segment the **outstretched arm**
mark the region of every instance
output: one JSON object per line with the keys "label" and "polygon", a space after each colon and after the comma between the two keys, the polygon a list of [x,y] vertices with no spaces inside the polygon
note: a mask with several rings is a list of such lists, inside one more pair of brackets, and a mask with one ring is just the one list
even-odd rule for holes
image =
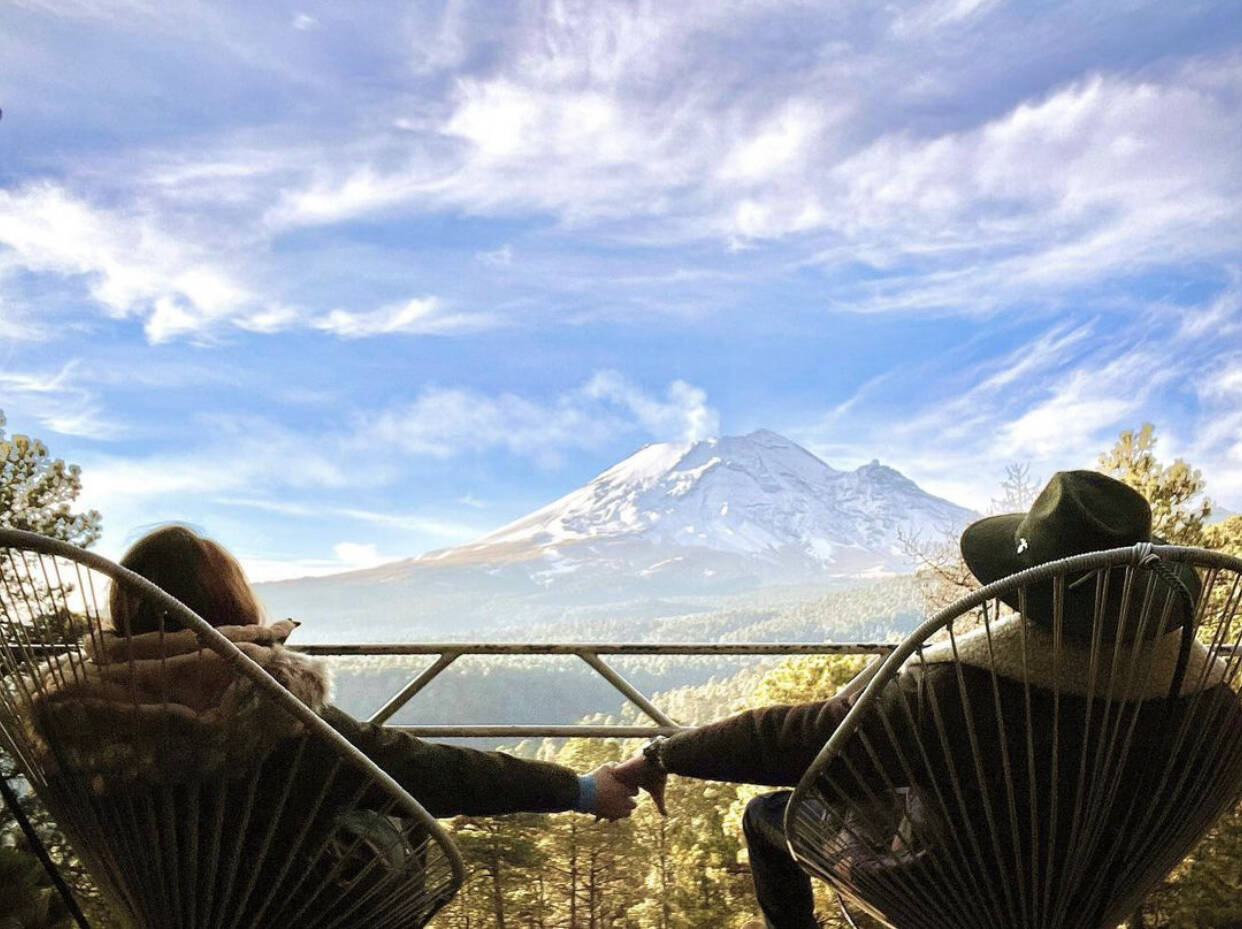
{"label": "outstretched arm", "polygon": [[556,812],[577,809],[580,792],[579,779],[572,770],[552,763],[522,759],[500,752],[491,752],[424,741],[398,730],[357,720],[332,705],[323,710],[322,718],[387,772],[434,816],[471,815],[492,815],[517,812]]}
{"label": "outstretched arm", "polygon": [[749,711],[672,736],[664,742],[660,755],[667,772],[702,779],[751,783],[772,786],[791,786],[797,783],[816,755],[852,707],[854,699],[847,697],[806,704],[769,706]]}
{"label": "outstretched arm", "polygon": [[[654,796],[664,786],[659,764],[666,772],[695,778],[776,786],[794,786],[858,700],[857,692],[813,703],[762,707],[674,735],[664,741],[655,760],[638,755],[618,767],[618,773],[626,782],[647,789]],[[870,750],[858,753],[851,769],[838,771],[845,785],[856,783],[861,792],[869,782],[880,777],[880,770],[897,771],[896,748],[911,736],[911,723],[918,719],[917,675],[903,675],[887,688],[860,728]]]}

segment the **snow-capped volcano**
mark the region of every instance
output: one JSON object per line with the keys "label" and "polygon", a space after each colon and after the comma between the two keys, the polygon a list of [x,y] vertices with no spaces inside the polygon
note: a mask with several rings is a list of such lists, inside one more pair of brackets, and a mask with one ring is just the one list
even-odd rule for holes
{"label": "snow-capped volcano", "polygon": [[309,634],[327,638],[407,638],[415,634],[456,637],[468,629],[520,628],[531,622],[551,622],[594,610],[613,619],[696,612],[695,603],[776,585],[847,585],[860,576],[908,572],[912,567],[900,548],[898,532],[932,535],[956,531],[973,513],[929,494],[896,471],[874,462],[851,471],[834,469],[792,441],[766,430],[744,436],[710,439],[694,443],[648,445],[565,496],[466,545],[351,573],[260,585],[259,589],[273,614],[312,619]]}
{"label": "snow-capped volcano", "polygon": [[474,560],[504,550],[511,559],[517,551],[576,561],[585,543],[598,547],[624,542],[660,550],[668,557],[684,556],[684,548],[756,557],[765,561],[820,566],[835,574],[907,569],[898,544],[898,532],[933,534],[958,527],[972,516],[970,511],[928,494],[898,472],[875,461],[850,472],[836,470],[794,442],[771,431],[763,430],[744,436],[714,438],[692,443],[649,444],[571,493],[467,545],[425,557]]}

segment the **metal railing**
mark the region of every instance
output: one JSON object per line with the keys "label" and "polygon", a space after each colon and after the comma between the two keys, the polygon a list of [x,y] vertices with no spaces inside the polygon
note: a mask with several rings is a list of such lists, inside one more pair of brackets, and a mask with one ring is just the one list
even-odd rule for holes
{"label": "metal railing", "polygon": [[[641,656],[786,657],[802,655],[870,655],[884,658],[898,648],[900,643],[674,643],[670,644],[598,643],[453,643],[322,644],[290,646],[291,650],[322,657],[434,656],[434,661],[405,684],[367,719],[371,721],[421,737],[540,738],[550,737],[641,738],[672,734],[687,728],[671,718],[600,656]],[[577,656],[653,722],[652,726],[571,724],[392,725],[388,721],[460,657],[467,656]],[[861,690],[880,663],[875,660],[840,693]],[[31,646],[52,655],[64,651],[66,646]],[[1231,652],[1235,649],[1225,645],[1221,651]]]}
{"label": "metal railing", "polygon": [[[573,724],[569,725],[393,725],[397,729],[422,737],[541,738],[545,737],[644,738],[662,734],[669,735],[686,728],[670,717],[616,670],[601,656],[738,656],[783,657],[802,655],[870,655],[884,657],[897,648],[897,643],[834,643],[802,644],[742,643],[718,644],[692,643],[652,644],[557,643],[553,644],[505,643],[449,643],[427,644],[402,643],[366,645],[333,644],[289,646],[305,654],[326,657],[389,656],[435,656],[431,664],[412,678],[368,718],[370,722],[389,725],[388,721],[461,656],[576,656],[653,721],[647,726]],[[880,663],[872,661],[870,671]]]}

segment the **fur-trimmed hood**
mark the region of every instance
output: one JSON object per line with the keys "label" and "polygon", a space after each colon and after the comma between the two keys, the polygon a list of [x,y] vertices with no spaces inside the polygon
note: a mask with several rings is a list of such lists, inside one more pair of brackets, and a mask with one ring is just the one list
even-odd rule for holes
{"label": "fur-trimmed hood", "polygon": [[[1025,623],[1020,616],[1012,613],[991,624],[989,630],[981,627],[956,637],[955,642],[941,641],[923,650],[921,660],[917,652],[904,664],[903,671],[925,664],[951,663],[956,659],[966,665],[995,671],[999,676],[1070,694],[1132,700],[1153,699],[1168,696],[1179,652],[1181,632],[1177,629],[1158,639],[1116,646],[1117,682],[1110,681],[1115,647],[1108,643],[1102,644],[1093,674],[1090,645],[1065,639],[1054,649],[1053,633],[1034,623]],[[1222,659],[1213,659],[1202,643],[1193,643],[1180,694],[1184,695],[1211,688],[1226,681],[1228,668]]]}
{"label": "fur-trimmed hood", "polygon": [[[46,669],[30,723],[46,752],[45,763],[53,770],[71,770],[102,779],[131,778],[164,782],[199,777],[203,774],[245,770],[279,741],[299,733],[303,726],[264,697],[258,686],[200,641],[192,630],[165,634],[157,632],[128,637],[105,633],[84,639],[79,653],[63,657]],[[286,620],[266,626],[222,626],[217,630],[314,712],[319,713],[329,700],[330,683],[325,663],[285,649],[283,642],[298,624]]]}

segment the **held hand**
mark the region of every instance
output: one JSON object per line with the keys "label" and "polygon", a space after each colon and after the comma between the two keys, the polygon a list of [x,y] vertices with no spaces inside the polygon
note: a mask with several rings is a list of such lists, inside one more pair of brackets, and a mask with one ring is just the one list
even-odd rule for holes
{"label": "held hand", "polygon": [[666,774],[656,769],[641,753],[614,767],[613,774],[620,782],[635,790],[642,788],[648,792],[661,815],[667,816],[665,801]]}
{"label": "held hand", "polygon": [[637,787],[632,787],[619,780],[615,775],[617,765],[608,762],[591,772],[596,782],[595,816],[612,821],[628,818],[637,806],[633,798],[637,793]]}

